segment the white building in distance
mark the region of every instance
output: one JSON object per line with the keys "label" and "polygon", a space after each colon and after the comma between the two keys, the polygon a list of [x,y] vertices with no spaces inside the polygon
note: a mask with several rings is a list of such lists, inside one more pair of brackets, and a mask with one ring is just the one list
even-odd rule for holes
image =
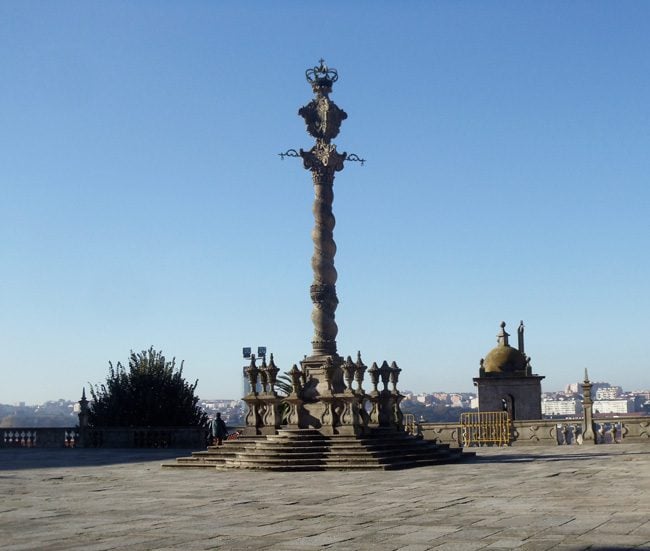
{"label": "white building in distance", "polygon": [[630,406],[630,401],[625,399],[619,399],[617,400],[594,400],[593,405],[593,409],[594,413],[627,413],[633,410]]}
{"label": "white building in distance", "polygon": [[554,400],[546,399],[542,401],[542,416],[575,416],[581,411],[582,407],[575,399],[561,400]]}
{"label": "white building in distance", "polygon": [[620,397],[623,389],[619,386],[609,386],[596,389],[596,393],[595,400],[615,400]]}

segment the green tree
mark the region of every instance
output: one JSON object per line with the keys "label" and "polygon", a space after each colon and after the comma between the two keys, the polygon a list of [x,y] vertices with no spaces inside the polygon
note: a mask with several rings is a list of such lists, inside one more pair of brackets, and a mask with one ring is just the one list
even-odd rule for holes
{"label": "green tree", "polygon": [[91,426],[205,426],[209,418],[198,404],[199,399],[194,393],[199,380],[190,385],[182,376],[183,364],[177,369],[175,359],[167,361],[161,351],[157,351],[152,348],[138,353],[131,351],[127,369],[119,361],[116,366],[109,362],[109,373],[105,384],[91,386],[90,391],[92,399],[89,405],[89,422]]}

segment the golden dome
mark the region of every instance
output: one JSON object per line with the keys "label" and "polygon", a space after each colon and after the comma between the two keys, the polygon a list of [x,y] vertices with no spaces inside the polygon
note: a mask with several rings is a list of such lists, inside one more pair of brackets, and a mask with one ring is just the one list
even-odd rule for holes
{"label": "golden dome", "polygon": [[485,358],[483,365],[486,373],[506,373],[525,372],[527,362],[525,356],[518,350],[508,345],[499,345],[490,351]]}
{"label": "golden dome", "polygon": [[520,344],[520,350],[509,346],[508,339],[509,335],[505,330],[506,322],[501,322],[501,329],[497,336],[497,346],[489,352],[481,363],[481,372],[485,374],[500,374],[523,375],[527,374],[527,369],[528,359],[523,352],[523,321],[519,328]]}

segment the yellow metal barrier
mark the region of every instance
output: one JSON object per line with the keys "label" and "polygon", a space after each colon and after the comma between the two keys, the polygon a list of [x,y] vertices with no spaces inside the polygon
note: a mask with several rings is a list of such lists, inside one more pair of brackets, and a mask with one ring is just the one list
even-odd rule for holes
{"label": "yellow metal barrier", "polygon": [[511,440],[511,422],[507,411],[499,411],[497,412],[469,412],[461,414],[461,427],[462,445],[465,447],[473,446],[492,445],[505,446],[510,444]]}
{"label": "yellow metal barrier", "polygon": [[403,417],[404,428],[406,432],[412,435],[416,435],[418,431],[417,430],[417,426],[414,414],[406,413],[402,415]]}

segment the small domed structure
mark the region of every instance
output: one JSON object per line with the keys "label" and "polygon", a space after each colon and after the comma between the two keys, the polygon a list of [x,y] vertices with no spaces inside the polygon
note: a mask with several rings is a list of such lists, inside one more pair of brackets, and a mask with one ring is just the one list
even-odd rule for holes
{"label": "small domed structure", "polygon": [[479,377],[474,378],[474,383],[478,388],[479,409],[486,412],[495,411],[508,411],[511,420],[530,419],[541,419],[541,380],[545,377],[533,374],[529,359],[524,350],[524,325],[522,320],[518,328],[518,348],[509,346],[509,334],[505,331],[506,323],[501,321],[499,333],[497,335],[497,346],[490,351],[480,362]]}
{"label": "small domed structure", "polygon": [[506,322],[501,322],[501,329],[497,336],[497,346],[488,353],[485,358],[482,365],[484,373],[481,375],[494,374],[526,375],[528,358],[519,350],[509,346],[508,339],[509,335],[505,330]]}

